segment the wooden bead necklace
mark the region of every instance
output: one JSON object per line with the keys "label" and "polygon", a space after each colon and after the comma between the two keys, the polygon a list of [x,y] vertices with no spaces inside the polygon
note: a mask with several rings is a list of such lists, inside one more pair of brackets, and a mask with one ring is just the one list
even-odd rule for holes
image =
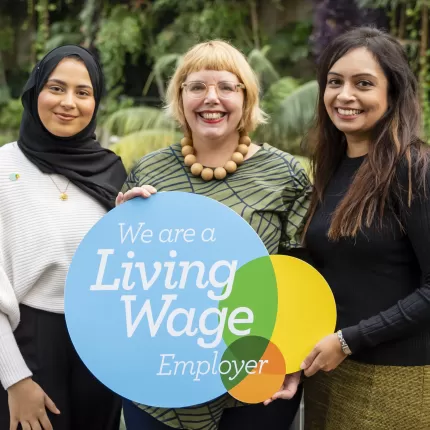
{"label": "wooden bead necklace", "polygon": [[242,164],[246,155],[248,153],[251,140],[246,134],[240,137],[238,145],[230,160],[226,162],[224,166],[215,168],[205,167],[201,164],[197,162],[193,145],[193,140],[189,137],[185,137],[181,139],[182,153],[184,157],[184,164],[188,167],[190,167],[191,173],[195,176],[201,176],[203,180],[208,181],[212,180],[214,178],[218,180],[224,179],[227,175],[227,173],[234,173],[237,169],[238,165]]}

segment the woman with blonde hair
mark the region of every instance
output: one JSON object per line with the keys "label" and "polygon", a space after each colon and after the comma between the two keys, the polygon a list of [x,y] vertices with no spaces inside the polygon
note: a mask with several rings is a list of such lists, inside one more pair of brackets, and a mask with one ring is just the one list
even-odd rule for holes
{"label": "woman with blonde hair", "polygon": [[[183,129],[185,136],[181,142],[143,157],[128,177],[122,192],[118,195],[117,204],[137,196],[148,197],[157,190],[191,192],[213,198],[228,206],[242,216],[257,232],[270,254],[287,253],[299,246],[310,190],[309,181],[299,162],[290,155],[265,143],[261,145],[252,142],[247,134],[265,121],[265,115],[259,107],[259,86],[257,78],[245,58],[237,49],[223,41],[211,41],[194,46],[188,51],[171,79],[167,93],[167,110]],[[276,400],[254,405],[243,405],[227,394],[211,402],[190,408],[168,410],[140,405],[124,400],[124,410],[128,430],[141,429],[161,430],[170,428],[187,429],[267,429],[287,429],[294,418],[300,402],[301,390],[298,386],[299,374],[287,375]]]}

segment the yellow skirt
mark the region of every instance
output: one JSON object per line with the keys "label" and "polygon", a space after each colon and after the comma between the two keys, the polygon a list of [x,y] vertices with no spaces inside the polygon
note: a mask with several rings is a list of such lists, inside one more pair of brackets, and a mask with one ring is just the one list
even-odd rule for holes
{"label": "yellow skirt", "polygon": [[430,430],[430,366],[403,367],[397,366],[379,366],[359,363],[352,360],[345,360],[338,368],[331,372],[320,372],[304,381],[305,407],[305,430]]}

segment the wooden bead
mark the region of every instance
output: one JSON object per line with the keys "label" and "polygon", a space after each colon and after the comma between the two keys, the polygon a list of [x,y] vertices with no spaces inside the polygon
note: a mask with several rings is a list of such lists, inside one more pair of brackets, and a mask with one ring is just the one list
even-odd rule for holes
{"label": "wooden bead", "polygon": [[192,146],[192,139],[188,138],[190,137],[185,137],[183,138],[182,138],[180,142],[182,147],[187,146]]}
{"label": "wooden bead", "polygon": [[241,153],[244,156],[248,153],[249,149],[249,147],[248,146],[244,144],[239,144],[237,148],[237,152]]}
{"label": "wooden bead", "polygon": [[249,146],[251,143],[251,138],[250,140],[249,136],[241,136],[239,140],[239,144],[243,144]]}
{"label": "wooden bead", "polygon": [[240,165],[239,164],[243,163],[244,159],[243,155],[239,152],[234,152],[231,158],[232,162],[233,160],[236,164]]}
{"label": "wooden bead", "polygon": [[214,171],[214,175],[217,180],[221,180],[225,178],[227,176],[227,172],[225,168],[221,167],[217,167]]}
{"label": "wooden bead", "polygon": [[184,158],[184,164],[188,167],[192,166],[197,160],[195,156],[196,155],[190,154]]}
{"label": "wooden bead", "polygon": [[194,163],[191,167],[191,172],[194,176],[198,176],[202,173],[203,169],[203,168],[202,164],[198,163]]}
{"label": "wooden bead", "polygon": [[182,154],[185,158],[187,155],[194,154],[194,148],[191,146],[187,145],[187,146],[182,147]]}
{"label": "wooden bead", "polygon": [[224,179],[227,175],[227,173],[233,173],[237,170],[238,166],[243,163],[245,157],[249,151],[249,146],[251,143],[251,139],[247,134],[240,136],[238,146],[232,156],[231,160],[227,161],[224,167],[218,167],[214,169],[210,168],[205,168],[201,163],[197,163],[196,155],[194,155],[193,140],[189,137],[185,137],[181,139],[182,153],[184,157],[184,164],[188,167],[190,167],[191,173],[195,176],[201,176],[206,181],[211,181],[214,177],[218,180]]}
{"label": "wooden bead", "polygon": [[234,173],[237,169],[237,164],[233,161],[229,160],[231,161],[226,162],[225,166],[224,164],[224,168],[229,174]]}
{"label": "wooden bead", "polygon": [[201,174],[201,177],[206,181],[210,181],[214,176],[214,171],[210,168],[204,168]]}

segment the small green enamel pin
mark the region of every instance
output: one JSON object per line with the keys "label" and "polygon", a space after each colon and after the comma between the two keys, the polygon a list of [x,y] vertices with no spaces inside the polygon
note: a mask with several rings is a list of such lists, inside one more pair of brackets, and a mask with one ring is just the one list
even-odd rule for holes
{"label": "small green enamel pin", "polygon": [[21,176],[17,173],[13,173],[9,175],[9,179],[12,181],[17,181],[20,177]]}

